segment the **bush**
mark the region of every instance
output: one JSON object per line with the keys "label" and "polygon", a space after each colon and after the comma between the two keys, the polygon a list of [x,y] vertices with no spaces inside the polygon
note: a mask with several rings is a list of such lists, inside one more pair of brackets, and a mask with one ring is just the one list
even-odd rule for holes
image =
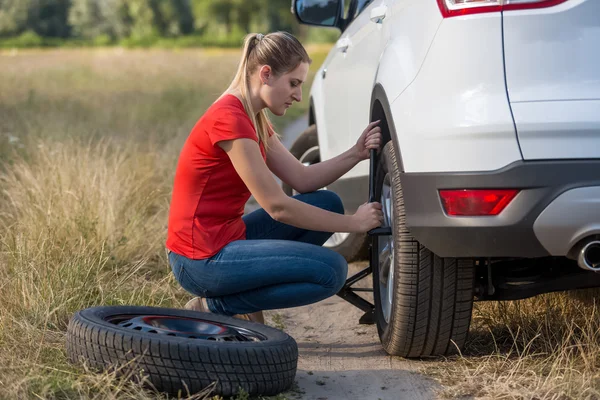
{"label": "bush", "polygon": [[[17,37],[0,39],[0,48],[22,48],[45,47],[88,47],[117,45],[127,48],[147,48],[154,47],[167,49],[205,47],[242,48],[244,32],[234,32],[228,35],[196,34],[168,38],[155,35],[139,36],[132,36],[116,41],[106,34],[102,34],[92,39],[78,38],[62,39],[41,37],[34,32],[28,31]],[[339,37],[339,29],[316,29],[309,32],[306,43],[334,43]]]}
{"label": "bush", "polygon": [[96,46],[108,46],[114,43],[113,39],[108,35],[107,34],[103,34],[98,36],[93,39],[93,44]]}
{"label": "bush", "polygon": [[27,31],[16,37],[6,39],[1,42],[2,47],[16,47],[21,48],[42,47],[44,39],[32,31]]}

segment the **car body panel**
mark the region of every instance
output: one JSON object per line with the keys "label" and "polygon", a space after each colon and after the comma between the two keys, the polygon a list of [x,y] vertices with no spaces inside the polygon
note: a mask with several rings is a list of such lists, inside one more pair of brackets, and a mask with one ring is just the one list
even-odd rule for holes
{"label": "car body panel", "polygon": [[522,158],[516,137],[513,120],[506,93],[502,54],[502,29],[500,13],[491,13],[481,16],[471,16],[444,20],[439,28],[434,41],[416,78],[396,99],[392,100],[391,106],[405,172],[443,172],[496,170]]}
{"label": "car body panel", "polygon": [[542,9],[504,12],[503,21],[507,87],[524,159],[528,160],[545,159],[567,159],[600,157],[600,0],[570,0],[556,6]]}
{"label": "car body panel", "polygon": [[572,189],[563,193],[550,204],[537,218],[533,226],[537,238],[550,254],[554,256],[563,256],[568,254],[581,239],[600,234],[600,192],[600,187],[595,186]]}

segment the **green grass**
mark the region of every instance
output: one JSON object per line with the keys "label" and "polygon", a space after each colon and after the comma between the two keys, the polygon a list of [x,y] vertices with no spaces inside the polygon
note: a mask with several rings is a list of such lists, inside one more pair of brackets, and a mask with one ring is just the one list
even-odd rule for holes
{"label": "green grass", "polygon": [[[238,48],[242,46],[244,34],[238,31],[234,31],[228,35],[196,34],[185,35],[178,37],[170,37],[150,36],[138,38],[130,37],[119,40],[113,39],[106,35],[100,35],[93,39],[73,38],[66,39],[40,36],[32,31],[27,31],[18,36],[0,38],[0,49],[60,48],[80,48],[87,47],[91,48],[117,46],[131,49],[136,48],[171,49],[204,48],[212,47],[221,48]],[[312,28],[308,29],[307,42],[315,44],[320,43],[330,44],[335,42],[339,36],[337,28]]]}

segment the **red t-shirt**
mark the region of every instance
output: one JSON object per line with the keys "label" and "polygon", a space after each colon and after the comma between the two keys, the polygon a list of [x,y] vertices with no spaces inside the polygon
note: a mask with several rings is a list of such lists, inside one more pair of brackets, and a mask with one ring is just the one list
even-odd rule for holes
{"label": "red t-shirt", "polygon": [[[172,197],[170,206],[166,246],[169,250],[192,259],[204,259],[214,255],[230,242],[245,239],[246,228],[242,219],[245,204],[252,195],[234,168],[227,154],[216,144],[220,141],[241,138],[248,138],[258,142],[258,136],[240,100],[235,95],[227,94],[210,106],[191,131],[181,151],[175,175]],[[262,142],[259,149],[266,162],[266,155]],[[268,135],[272,135],[274,131],[270,130]]]}

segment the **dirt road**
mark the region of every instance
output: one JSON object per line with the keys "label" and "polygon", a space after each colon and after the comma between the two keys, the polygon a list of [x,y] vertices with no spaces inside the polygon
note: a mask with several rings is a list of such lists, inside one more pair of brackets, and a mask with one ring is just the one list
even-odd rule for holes
{"label": "dirt road", "polygon": [[[416,372],[418,361],[411,361],[387,355],[380,345],[375,325],[358,325],[359,318],[364,314],[357,308],[335,296],[315,304],[293,309],[270,311],[265,314],[269,324],[282,328],[297,341],[299,349],[299,359],[297,376],[298,388],[284,394],[289,399],[324,400],[350,399],[372,400],[390,400],[405,399],[409,400],[436,399],[435,390],[439,387],[436,382]],[[366,262],[350,264],[350,273],[354,273],[365,267]],[[358,286],[370,287],[370,280],[365,278]]]}

